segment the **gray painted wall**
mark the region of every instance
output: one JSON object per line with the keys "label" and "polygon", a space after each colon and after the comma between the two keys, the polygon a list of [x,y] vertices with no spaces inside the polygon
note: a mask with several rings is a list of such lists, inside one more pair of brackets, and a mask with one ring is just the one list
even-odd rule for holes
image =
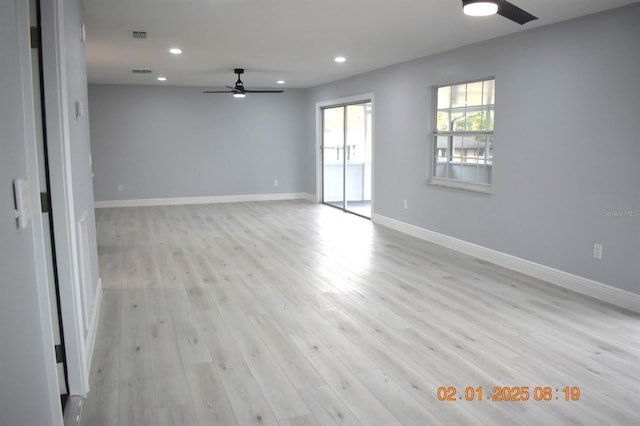
{"label": "gray painted wall", "polygon": [[[640,85],[638,77],[640,66],[640,4],[524,32],[397,65],[312,89],[307,95],[307,155],[306,192],[315,193],[315,111],[316,102],[369,92],[375,93],[374,192],[375,213],[640,294],[640,169],[640,119]],[[430,160],[433,107],[431,86],[492,77],[496,78],[495,162],[493,169],[493,193],[488,195],[431,186],[425,183]],[[604,244],[603,260],[595,260],[592,256],[594,241]],[[607,212],[632,212],[632,217],[617,217]],[[409,209],[403,210],[403,199],[408,199]]]}
{"label": "gray painted wall", "polygon": [[[524,32],[397,65],[305,91],[288,91],[284,96],[252,97],[240,101],[224,96],[200,94],[200,89],[90,85],[91,128],[96,200],[113,200],[286,192],[316,193],[315,103],[370,92],[375,94],[375,140],[374,199],[375,213],[640,294],[640,264],[634,261],[640,253],[640,217],[616,217],[606,212],[640,211],[640,146],[638,142],[640,99],[637,71],[640,67],[640,25],[640,4]],[[431,156],[432,86],[495,76],[497,109],[492,195],[481,194],[427,185]],[[603,260],[594,260],[592,255],[594,241],[604,245]],[[281,187],[273,188],[273,179],[280,179]],[[116,192],[119,184],[125,185],[122,193]],[[410,209],[402,209],[405,198]]]}
{"label": "gray painted wall", "polygon": [[[112,200],[287,193],[303,192],[304,186],[303,177],[309,165],[303,160],[307,150],[303,138],[305,134],[305,99],[301,90],[287,90],[281,95],[249,95],[241,100],[225,94],[203,94],[201,88],[98,85],[90,85],[89,94],[91,113],[91,135],[95,174],[94,187],[96,200]],[[118,193],[118,185],[123,185],[123,191]],[[280,186],[273,186],[276,178]]]}

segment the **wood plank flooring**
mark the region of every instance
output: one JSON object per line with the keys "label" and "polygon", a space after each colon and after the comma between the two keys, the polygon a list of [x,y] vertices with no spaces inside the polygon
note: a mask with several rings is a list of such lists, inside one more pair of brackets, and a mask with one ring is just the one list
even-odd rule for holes
{"label": "wood plank flooring", "polygon": [[[472,425],[640,425],[640,316],[379,226],[329,207],[301,201],[182,206],[98,209],[96,214],[100,265],[104,296],[91,373],[91,389],[83,411],[84,426],[224,425]],[[492,401],[494,387],[520,387],[529,386],[529,401]],[[439,387],[457,387],[455,401],[439,401]],[[551,387],[551,400],[534,401],[534,387]],[[466,387],[483,388],[483,400],[465,401]],[[580,388],[579,401],[565,401],[564,387]]]}

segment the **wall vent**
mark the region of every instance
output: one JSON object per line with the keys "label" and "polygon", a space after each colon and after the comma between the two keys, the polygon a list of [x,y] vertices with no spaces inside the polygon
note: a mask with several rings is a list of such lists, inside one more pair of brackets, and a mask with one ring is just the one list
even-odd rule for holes
{"label": "wall vent", "polygon": [[147,37],[147,32],[143,31],[132,31],[132,35],[134,39],[146,39]]}
{"label": "wall vent", "polygon": [[148,69],[133,69],[130,71],[134,74],[151,74],[152,72],[152,70]]}

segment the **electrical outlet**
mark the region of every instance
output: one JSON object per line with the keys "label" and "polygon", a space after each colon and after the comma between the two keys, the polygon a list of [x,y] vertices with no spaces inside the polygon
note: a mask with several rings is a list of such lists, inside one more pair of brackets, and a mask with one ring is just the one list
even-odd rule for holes
{"label": "electrical outlet", "polygon": [[121,184],[119,186],[118,184],[117,190],[118,188],[118,192],[123,192],[123,185]]}
{"label": "electrical outlet", "polygon": [[275,187],[279,186],[279,181],[280,180],[276,179],[274,181],[274,186],[277,186]]}
{"label": "electrical outlet", "polygon": [[404,200],[404,201],[403,205],[404,209],[408,209],[408,200]]}
{"label": "electrical outlet", "polygon": [[603,249],[603,245],[599,243],[594,243],[593,252],[593,257],[596,259],[601,260],[602,258]]}

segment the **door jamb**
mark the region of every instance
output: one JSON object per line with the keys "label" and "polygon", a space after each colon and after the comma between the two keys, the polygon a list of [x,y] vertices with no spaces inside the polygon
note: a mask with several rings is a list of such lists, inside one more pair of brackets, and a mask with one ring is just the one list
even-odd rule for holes
{"label": "door jamb", "polygon": [[[45,364],[45,377],[49,398],[49,413],[52,426],[62,426],[62,411],[58,388],[58,377],[55,356],[48,283],[46,269],[46,261],[43,226],[37,211],[29,222],[32,229],[36,283],[36,290],[39,308],[39,312],[33,314],[39,318],[40,327],[42,331],[42,345]],[[29,2],[15,0],[17,22],[19,27],[18,36],[18,49],[20,53],[20,65],[22,77],[21,87],[22,97],[21,104],[25,125],[24,129],[27,173],[31,182],[31,206],[40,206],[39,177],[35,128],[35,107],[33,97],[33,86],[32,82],[30,34]]]}
{"label": "door jamb", "polygon": [[57,267],[60,280],[60,307],[64,330],[69,390],[69,395],[86,395],[89,390],[89,377],[87,352],[81,308],[79,271],[72,175],[68,101],[65,45],[64,0],[41,1],[43,45],[44,88],[45,92],[46,126],[49,144],[49,160],[52,210],[56,213],[54,217],[55,247],[58,257]]}

